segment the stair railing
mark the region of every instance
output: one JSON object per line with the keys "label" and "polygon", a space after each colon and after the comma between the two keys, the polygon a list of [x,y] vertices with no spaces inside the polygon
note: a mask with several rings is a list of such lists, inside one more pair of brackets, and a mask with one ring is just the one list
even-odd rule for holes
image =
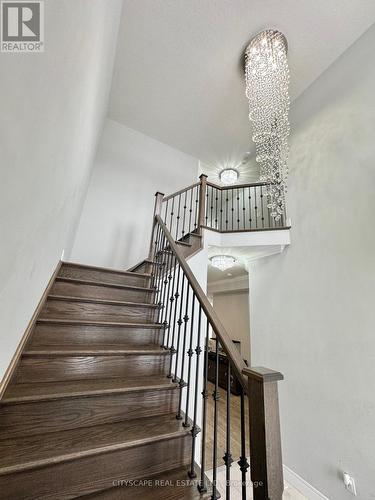
{"label": "stair railing", "polygon": [[[225,468],[225,498],[229,499],[232,491],[231,470],[235,458],[241,471],[241,483],[242,499],[246,500],[249,489],[249,467],[245,401],[249,399],[251,475],[254,500],[282,500],[283,483],[277,393],[277,381],[282,379],[282,374],[261,368],[247,368],[240,354],[221,323],[177,245],[175,239],[159,214],[155,214],[151,247],[153,260],[152,283],[155,290],[155,303],[159,305],[158,321],[164,328],[162,347],[169,351],[168,362],[168,377],[179,386],[178,410],[176,416],[190,431],[192,438],[191,459],[188,474],[190,478],[198,478],[198,488],[201,493],[206,492],[209,486],[206,477],[207,469],[212,470],[212,500],[219,498],[218,474],[219,461],[223,461]],[[231,433],[231,389],[236,380],[240,388],[240,436],[235,436],[240,443],[240,455],[234,457],[232,451],[233,437]],[[224,441],[222,435],[224,425],[219,425],[223,410],[219,400],[223,397],[220,387],[224,388],[225,398]],[[213,335],[216,339],[213,364],[209,364],[210,340]],[[227,366],[225,379],[220,378],[220,364],[225,359]],[[210,419],[208,401],[210,391],[212,391],[213,419]],[[197,184],[173,196],[174,198],[196,189]],[[161,195],[155,206],[161,208]],[[201,215],[198,199],[197,218]],[[225,450],[220,448],[225,441]]]}
{"label": "stair railing", "polygon": [[266,188],[267,184],[262,182],[247,184],[224,186],[220,186],[207,181],[207,176],[203,173],[198,182],[165,197],[163,193],[157,193],[156,203],[159,209],[154,212],[159,214],[175,240],[183,240],[188,233],[201,233],[202,227],[219,232],[242,232],[266,230],[287,229],[286,218],[286,213],[280,214],[280,219],[276,221],[272,216],[272,209],[268,207]]}

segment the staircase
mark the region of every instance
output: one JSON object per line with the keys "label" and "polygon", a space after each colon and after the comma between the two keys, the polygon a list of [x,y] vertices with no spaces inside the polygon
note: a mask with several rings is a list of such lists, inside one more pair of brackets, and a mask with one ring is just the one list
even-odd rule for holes
{"label": "staircase", "polygon": [[[221,494],[229,500],[231,493],[231,467],[239,467],[242,481],[242,500],[246,500],[252,489],[254,500],[281,500],[283,485],[277,394],[277,381],[283,379],[280,373],[262,368],[247,368],[185,260],[202,247],[202,227],[208,224],[206,176],[201,176],[201,181],[164,199],[162,193],[157,193],[149,258],[127,271],[115,270],[70,263],[60,263],[37,310],[16,363],[12,363],[5,391],[0,401],[0,499],[67,499],[78,498],[146,500],[219,499]],[[235,438],[241,445],[241,457],[231,457],[231,387],[234,376],[240,384],[240,422]],[[208,341],[213,334],[216,338],[216,371],[212,395],[213,415],[208,415]],[[219,349],[227,356],[226,402],[223,414],[219,413]],[[226,445],[224,459],[227,484],[220,490],[217,480],[219,431]],[[245,422],[245,397],[249,397],[251,470],[254,487],[249,487],[249,466],[246,455],[248,437]],[[209,465],[212,483],[206,477],[208,443],[212,443],[212,461]],[[161,215],[164,202],[165,212],[165,224]]]}
{"label": "staircase", "polygon": [[[18,366],[1,402],[0,411],[1,438],[0,443],[0,489],[2,498],[36,499],[45,498],[73,498],[95,493],[95,498],[151,498],[150,487],[137,488],[113,487],[118,481],[157,477],[163,472],[163,479],[185,479],[191,453],[190,428],[182,426],[176,418],[178,399],[178,385],[167,378],[167,351],[161,348],[163,329],[156,322],[158,308],[152,301],[154,292],[150,287],[150,274],[123,272],[63,263],[36,322],[34,330],[23,352]],[[178,490],[164,487],[152,492],[152,498],[200,498],[198,490],[191,485]]]}

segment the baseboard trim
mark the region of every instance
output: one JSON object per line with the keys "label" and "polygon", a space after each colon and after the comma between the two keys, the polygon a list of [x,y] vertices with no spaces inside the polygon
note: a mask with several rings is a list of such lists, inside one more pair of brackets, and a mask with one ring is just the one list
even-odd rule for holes
{"label": "baseboard trim", "polygon": [[0,402],[12,377],[24,348],[34,327],[37,318],[43,307],[48,295],[51,288],[60,270],[63,261],[59,261],[51,277],[39,302],[37,307],[34,312],[20,341],[9,365],[1,381],[0,386]]}
{"label": "baseboard trim", "polygon": [[295,488],[309,500],[331,500],[323,494],[305,480],[291,469],[285,465],[283,465],[284,478],[286,482],[290,484],[291,486]]}

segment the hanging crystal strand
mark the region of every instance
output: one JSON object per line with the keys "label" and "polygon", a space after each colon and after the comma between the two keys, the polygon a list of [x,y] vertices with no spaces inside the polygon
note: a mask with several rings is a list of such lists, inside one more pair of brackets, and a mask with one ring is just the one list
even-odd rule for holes
{"label": "hanging crystal strand", "polygon": [[207,492],[206,477],[205,478],[206,454],[206,441],[207,419],[207,411],[208,389],[208,353],[209,331],[209,322],[207,317],[206,319],[206,333],[204,353],[203,381],[202,400],[203,398],[202,423],[202,431],[201,454],[201,473],[200,482],[198,486],[198,490],[202,493]]}
{"label": "hanging crystal strand", "polygon": [[[197,331],[197,343],[195,351],[196,353],[196,367],[195,380],[194,403],[194,408],[193,425],[191,430],[192,438],[191,466],[188,474],[191,479],[198,477],[195,471],[195,453],[196,437],[200,431],[197,425],[198,394],[200,361],[200,356],[202,352],[201,346],[201,324],[202,308],[199,304],[198,324]],[[186,410],[186,415],[188,414],[188,410]],[[187,407],[188,409],[188,402]]]}
{"label": "hanging crystal strand", "polygon": [[284,213],[287,182],[288,138],[290,130],[288,116],[290,103],[289,98],[289,71],[287,59],[287,43],[283,34],[274,30],[266,30],[255,36],[245,50],[246,95],[249,101],[249,117],[253,127],[253,140],[256,145],[256,161],[260,164],[261,180],[267,183],[265,190],[268,200],[268,206],[271,210],[271,215],[276,222],[280,220]]}

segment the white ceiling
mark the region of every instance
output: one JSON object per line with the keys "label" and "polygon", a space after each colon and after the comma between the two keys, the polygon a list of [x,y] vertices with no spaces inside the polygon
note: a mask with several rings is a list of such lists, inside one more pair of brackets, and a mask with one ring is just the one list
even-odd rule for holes
{"label": "white ceiling", "polygon": [[198,158],[214,169],[239,163],[250,145],[250,128],[248,120],[242,66],[242,55],[245,47],[252,36],[264,28],[277,28],[285,34],[288,40],[291,77],[291,96],[293,100],[300,94],[375,21],[375,0],[124,0],[109,112],[111,118]]}

